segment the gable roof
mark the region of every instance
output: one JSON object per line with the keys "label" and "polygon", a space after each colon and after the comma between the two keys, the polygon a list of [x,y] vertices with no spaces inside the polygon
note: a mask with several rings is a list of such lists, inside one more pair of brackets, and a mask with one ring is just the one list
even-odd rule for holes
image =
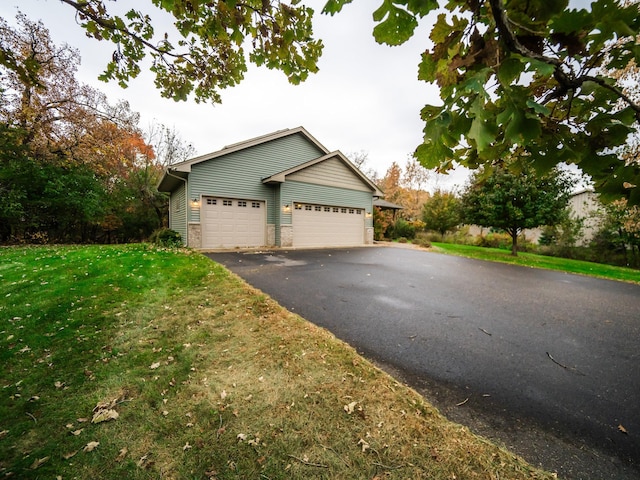
{"label": "gable roof", "polygon": [[370,188],[375,196],[379,196],[383,194],[374,183],[370,180],[338,150],[333,152],[330,152],[325,155],[312,160],[262,179],[262,183],[267,184],[284,183],[287,176],[296,173],[313,166],[332,159],[337,159],[343,164],[363,183]]}
{"label": "gable roof", "polygon": [[231,153],[242,150],[288,136],[300,133],[303,135],[324,153],[328,153],[330,151],[321,144],[308,132],[302,127],[298,127],[294,129],[285,129],[226,146],[220,150],[197,157],[169,166],[169,169],[181,172],[190,172],[192,165],[216,158]]}

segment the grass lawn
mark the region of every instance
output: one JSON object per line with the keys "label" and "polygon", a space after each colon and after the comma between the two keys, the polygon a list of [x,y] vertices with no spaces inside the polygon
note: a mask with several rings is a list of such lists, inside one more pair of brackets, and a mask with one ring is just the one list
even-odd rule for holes
{"label": "grass lawn", "polygon": [[541,255],[530,253],[519,252],[517,257],[512,256],[508,250],[444,243],[432,243],[436,250],[450,254],[490,261],[514,264],[531,267],[562,271],[569,273],[582,274],[602,278],[636,283],[640,283],[640,271],[635,269],[627,268],[576,260]]}
{"label": "grass lawn", "polygon": [[2,248],[0,257],[0,477],[67,479],[250,479],[307,478],[552,479],[554,475],[537,470],[505,450],[446,420],[417,393],[393,380],[326,331],[289,312],[204,256],[190,251],[158,249],[147,245]]}

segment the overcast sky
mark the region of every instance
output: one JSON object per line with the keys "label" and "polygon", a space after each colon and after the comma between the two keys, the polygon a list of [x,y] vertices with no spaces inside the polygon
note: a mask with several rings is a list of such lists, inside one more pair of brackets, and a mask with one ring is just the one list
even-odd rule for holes
{"label": "overcast sky", "polygon": [[[290,85],[282,73],[252,66],[241,85],[222,91],[222,105],[197,104],[193,101],[179,103],[161,98],[150,74],[143,74],[126,89],[96,80],[113,52],[113,44],[89,39],[75,21],[74,9],[55,0],[1,0],[0,15],[12,23],[19,8],[32,20],[40,19],[50,31],[53,41],[58,45],[67,43],[79,49],[82,59],[78,77],[81,82],[89,84],[106,93],[112,100],[127,99],[133,109],[141,114],[141,126],[144,130],[153,120],[177,129],[183,138],[194,145],[197,154],[209,153],[230,144],[285,128],[304,127],[329,150],[339,150],[346,154],[363,151],[368,155],[367,167],[383,175],[393,161],[404,165],[408,157],[421,142],[423,123],[418,114],[425,103],[437,103],[439,99],[436,88],[416,79],[420,55],[428,45],[427,25],[423,25],[409,42],[396,48],[377,44],[372,37],[372,11],[380,2],[358,1],[346,6],[341,13],[333,17],[320,14],[324,0],[306,0],[316,11],[314,25],[316,37],[322,38],[326,48],[319,63],[320,71],[298,86]],[[447,188],[464,183],[467,175],[458,173],[439,180],[439,184]],[[137,8],[143,8],[142,2],[136,0]],[[152,2],[144,1],[145,10]],[[114,2],[105,2],[110,9]],[[119,5],[134,4],[130,1]]]}

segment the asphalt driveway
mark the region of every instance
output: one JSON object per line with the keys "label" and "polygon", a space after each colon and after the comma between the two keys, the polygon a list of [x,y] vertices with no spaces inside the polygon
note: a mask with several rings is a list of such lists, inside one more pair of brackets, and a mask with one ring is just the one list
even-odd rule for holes
{"label": "asphalt driveway", "polygon": [[212,253],[207,256],[226,266],[290,310],[327,329],[422,392],[449,417],[502,442],[531,461],[568,478],[639,478],[640,454],[640,286],[501,264],[495,264],[411,249],[372,247],[351,249]]}

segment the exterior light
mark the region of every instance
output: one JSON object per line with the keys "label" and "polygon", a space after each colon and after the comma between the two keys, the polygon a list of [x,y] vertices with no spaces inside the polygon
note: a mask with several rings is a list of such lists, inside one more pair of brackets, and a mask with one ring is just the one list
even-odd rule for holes
{"label": "exterior light", "polygon": [[283,213],[287,213],[285,214],[291,213],[291,206],[290,204],[286,204],[282,206],[283,210]]}
{"label": "exterior light", "polygon": [[198,208],[200,203],[198,198],[196,197],[194,197],[191,202],[191,206],[194,208]]}

